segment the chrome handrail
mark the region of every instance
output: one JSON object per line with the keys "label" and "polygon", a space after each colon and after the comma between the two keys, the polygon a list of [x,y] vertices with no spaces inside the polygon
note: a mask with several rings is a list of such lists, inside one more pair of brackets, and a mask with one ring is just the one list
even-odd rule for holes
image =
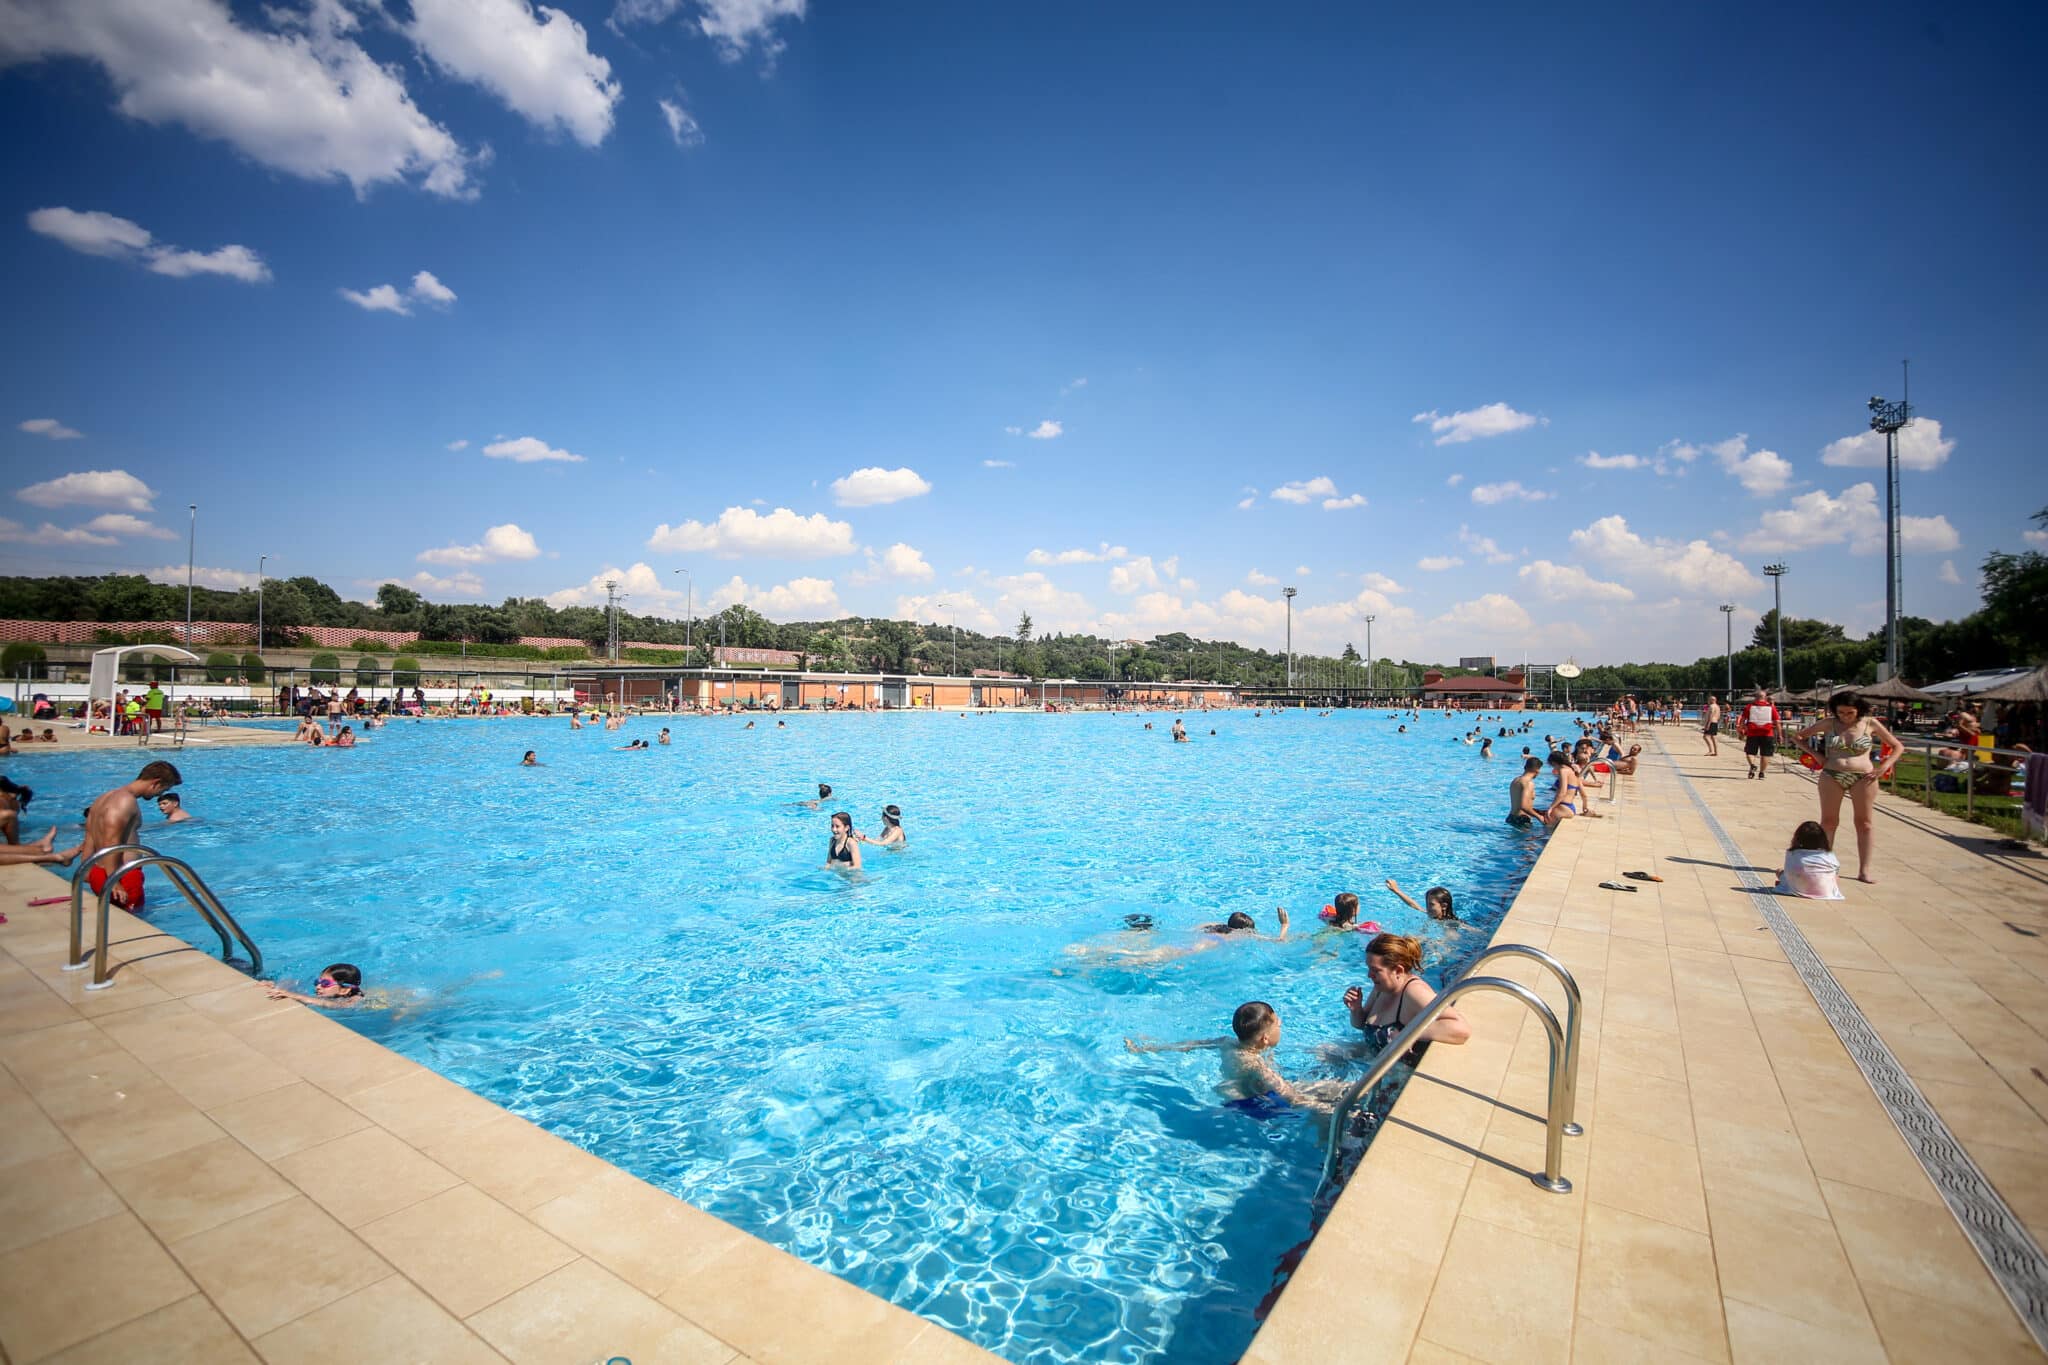
{"label": "chrome handrail", "polygon": [[1460,995],[1481,990],[1506,994],[1528,1005],[1545,1027],[1550,1043],[1545,1162],[1544,1171],[1529,1177],[1538,1187],[1554,1193],[1569,1193],[1572,1187],[1562,1172],[1564,1117],[1570,1098],[1563,1063],[1564,1035],[1553,1011],[1536,993],[1520,983],[1497,977],[1474,977],[1467,975],[1446,987],[1381,1053],[1367,1073],[1348,1090],[1332,1111],[1329,1126],[1326,1161],[1318,1192],[1332,1181],[1341,1152],[1340,1141],[1350,1110],[1398,1064],[1407,1049],[1402,1040],[1416,1035],[1445,1011]]}
{"label": "chrome handrail", "polygon": [[1500,944],[1487,949],[1469,963],[1460,978],[1471,976],[1481,965],[1494,958],[1510,956],[1524,957],[1546,967],[1564,989],[1566,1001],[1566,1015],[1564,1024],[1566,1097],[1563,1109],[1563,1133],[1569,1137],[1580,1137],[1585,1130],[1575,1121],[1576,1085],[1580,1053],[1582,1014],[1582,992],[1571,972],[1556,958],[1543,950],[1524,944]]}
{"label": "chrome handrail", "polygon": [[252,975],[261,975],[263,968],[262,952],[189,863],[139,844],[125,844],[97,852],[75,869],[72,879],[70,945],[63,970],[81,970],[86,960],[82,945],[83,887],[88,868],[112,854],[135,853],[142,855],[119,863],[99,890],[96,920],[97,943],[92,958],[95,973],[86,989],[102,989],[114,983],[109,980],[110,943],[109,926],[111,896],[125,874],[151,866],[161,866],[167,877],[220,939],[222,961],[232,961],[234,941],[239,943],[249,956]]}

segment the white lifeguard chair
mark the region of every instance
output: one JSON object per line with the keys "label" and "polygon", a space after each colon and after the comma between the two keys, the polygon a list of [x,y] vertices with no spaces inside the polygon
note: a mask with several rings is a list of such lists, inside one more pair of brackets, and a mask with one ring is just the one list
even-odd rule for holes
{"label": "white lifeguard chair", "polygon": [[[98,701],[105,699],[109,705],[109,734],[114,735],[116,718],[113,714],[113,700],[118,689],[120,668],[126,656],[136,654],[167,656],[179,661],[199,664],[204,662],[198,655],[180,647],[158,644],[141,644],[106,648],[95,652],[90,663],[86,722],[89,733]],[[166,687],[166,714],[174,714],[176,683],[174,678]],[[174,742],[183,745],[183,727],[181,723],[174,728]],[[146,745],[152,736],[145,732],[140,741]]]}

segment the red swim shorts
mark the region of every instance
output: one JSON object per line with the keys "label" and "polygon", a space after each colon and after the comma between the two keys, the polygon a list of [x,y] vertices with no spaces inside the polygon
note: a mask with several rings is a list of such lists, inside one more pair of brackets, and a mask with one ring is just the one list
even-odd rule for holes
{"label": "red swim shorts", "polygon": [[[127,903],[123,908],[133,911],[142,910],[144,903],[144,879],[141,869],[134,869],[124,874],[120,879],[117,889],[117,897],[125,895]],[[106,884],[108,873],[104,867],[96,866],[90,870],[87,881],[90,889],[96,896]],[[120,904],[116,898],[114,903]]]}

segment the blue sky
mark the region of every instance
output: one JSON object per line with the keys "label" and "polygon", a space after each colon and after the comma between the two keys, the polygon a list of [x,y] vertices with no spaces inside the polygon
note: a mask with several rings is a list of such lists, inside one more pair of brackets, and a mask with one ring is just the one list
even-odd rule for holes
{"label": "blue sky", "polygon": [[2038,7],[1776,9],[1441,17],[1352,7],[857,5],[784,0],[634,0],[537,8],[527,0],[0,0],[0,229],[11,318],[0,373],[0,572],[184,571],[185,506],[197,502],[203,581],[310,573],[361,597],[393,578],[445,599],[595,601],[616,573],[637,610],[680,615],[687,567],[699,612],[739,599],[779,619],[870,613],[1142,636],[1171,628],[1277,645],[1290,583],[1298,648],[1364,641],[1395,657],[1692,658],[1721,648],[1723,600],[1742,631],[1771,600],[1758,565],[1785,559],[1788,609],[1869,630],[1882,620],[1882,482],[1862,403],[1897,391],[1905,355],[1923,420],[1908,430],[1906,608],[1939,618],[1971,610],[1982,556],[2019,548],[2048,489],[2026,400],[2044,369],[2044,187],[2033,169],[2048,103],[2031,65],[2047,26]]}

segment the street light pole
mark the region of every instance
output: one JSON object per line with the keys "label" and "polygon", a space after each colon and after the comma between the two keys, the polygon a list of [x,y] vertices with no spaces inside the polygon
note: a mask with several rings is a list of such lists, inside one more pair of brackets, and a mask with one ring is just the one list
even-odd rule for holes
{"label": "street light pole", "polygon": [[259,659],[263,648],[263,599],[264,565],[267,560],[267,555],[260,555],[259,559],[258,592],[258,630],[256,636],[256,649]]}
{"label": "street light pole", "polygon": [[190,649],[192,640],[194,553],[196,545],[196,504],[190,504],[188,508],[190,519],[188,534],[188,567],[187,606],[184,641],[186,648]]}
{"label": "street light pole", "polygon": [[1868,402],[1871,429],[1884,434],[1886,442],[1886,663],[1888,677],[1898,677],[1902,661],[1898,621],[1902,581],[1899,494],[1898,432],[1912,420],[1912,407],[1904,399],[1894,404],[1874,395]]}
{"label": "street light pole", "polygon": [[1290,586],[1283,588],[1283,596],[1285,600],[1287,613],[1286,622],[1286,688],[1292,690],[1294,683],[1294,670],[1291,642],[1291,604],[1298,591],[1295,587]]}
{"label": "street light pole", "polygon": [[1762,571],[1774,581],[1774,611],[1776,666],[1776,689],[1781,692],[1785,690],[1782,601],[1782,576],[1789,570],[1784,563],[1775,563],[1764,566]]}
{"label": "street light pole", "polygon": [[1368,614],[1364,617],[1367,628],[1367,682],[1368,702],[1369,704],[1374,687],[1374,672],[1375,656],[1373,652],[1371,627],[1376,618],[1376,614]]}
{"label": "street light pole", "polygon": [[672,571],[685,576],[687,593],[686,602],[686,651],[693,650],[693,634],[694,598],[693,577],[687,568],[678,568]]}
{"label": "street light pole", "polygon": [[1727,678],[1726,689],[1732,701],[1733,693],[1732,650],[1732,620],[1733,604],[1722,604],[1719,609],[1724,615],[1726,642]]}

